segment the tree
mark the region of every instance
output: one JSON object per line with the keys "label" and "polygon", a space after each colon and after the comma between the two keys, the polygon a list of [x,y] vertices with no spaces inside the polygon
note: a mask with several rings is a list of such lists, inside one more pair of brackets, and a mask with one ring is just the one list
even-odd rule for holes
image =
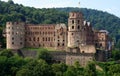
{"label": "tree", "polygon": [[115,76],[119,76],[120,74],[120,64],[116,64],[114,65],[110,65],[109,67],[109,71],[110,75]]}
{"label": "tree", "polygon": [[89,63],[88,64],[85,69],[85,76],[96,76],[97,75],[96,72],[96,68],[95,63],[91,62]]}
{"label": "tree", "polygon": [[120,60],[120,50],[113,50],[112,53],[112,58],[115,60]]}
{"label": "tree", "polygon": [[11,0],[8,0],[9,5],[10,4],[14,4],[15,3]]}
{"label": "tree", "polygon": [[5,56],[9,58],[13,56],[14,54],[9,50],[4,50],[0,52],[0,56]]}
{"label": "tree", "polygon": [[39,51],[38,55],[38,59],[42,59],[49,63],[51,62],[51,56],[47,50],[45,49],[43,49]]}
{"label": "tree", "polygon": [[63,76],[64,72],[66,72],[67,68],[67,65],[63,63],[59,63],[61,64],[53,64],[52,66],[52,70],[55,74],[57,76]]}
{"label": "tree", "polygon": [[19,70],[16,75],[17,76],[31,76],[32,75],[31,72],[32,74],[31,70],[27,69],[21,69],[23,70]]}
{"label": "tree", "polygon": [[77,76],[76,71],[76,70],[73,66],[69,66],[67,70],[64,74],[64,76]]}
{"label": "tree", "polygon": [[[18,71],[20,72],[16,73],[19,75],[18,73],[21,72],[21,74],[20,75],[25,74],[26,76],[30,74],[30,76],[54,76],[53,72],[51,71],[51,67],[43,60],[35,60],[31,61],[23,67],[22,68],[22,69]],[[27,71],[30,71],[32,73],[27,73]],[[23,72],[24,69],[26,72]]]}

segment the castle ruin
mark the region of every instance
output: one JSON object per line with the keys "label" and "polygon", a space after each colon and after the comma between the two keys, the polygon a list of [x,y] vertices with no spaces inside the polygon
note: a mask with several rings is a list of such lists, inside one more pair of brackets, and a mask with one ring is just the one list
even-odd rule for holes
{"label": "castle ruin", "polygon": [[[78,62],[82,65],[86,65],[87,62],[92,60],[95,59],[95,55],[97,52],[97,48],[106,52],[110,52],[111,50],[111,41],[106,30],[97,30],[93,29],[91,23],[84,20],[83,15],[81,12],[70,12],[69,15],[68,21],[68,25],[62,24],[40,24],[34,25],[36,24],[30,24],[19,22],[7,22],[6,25],[6,43],[7,49],[19,49],[27,47],[37,48],[42,47],[49,48],[53,48],[57,50],[61,50],[66,52],[66,54],[64,54],[65,63],[71,65],[76,61],[80,61]],[[104,59],[104,57],[101,53],[100,58],[98,58],[96,59],[103,61]],[[98,55],[99,57],[99,54]]]}

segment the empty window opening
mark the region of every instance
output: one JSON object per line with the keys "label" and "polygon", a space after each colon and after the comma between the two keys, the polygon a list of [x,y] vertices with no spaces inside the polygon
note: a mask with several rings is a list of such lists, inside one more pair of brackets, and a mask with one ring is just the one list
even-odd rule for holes
{"label": "empty window opening", "polygon": [[78,24],[78,29],[80,29],[80,26]]}
{"label": "empty window opening", "polygon": [[74,26],[72,26],[72,29],[74,29]]}
{"label": "empty window opening", "polygon": [[74,24],[74,20],[72,20],[72,24]]}
{"label": "empty window opening", "polygon": [[59,42],[57,45],[60,46]]}
{"label": "empty window opening", "polygon": [[80,22],[80,20],[78,20],[78,25]]}
{"label": "empty window opening", "polygon": [[14,44],[14,42],[11,43]]}

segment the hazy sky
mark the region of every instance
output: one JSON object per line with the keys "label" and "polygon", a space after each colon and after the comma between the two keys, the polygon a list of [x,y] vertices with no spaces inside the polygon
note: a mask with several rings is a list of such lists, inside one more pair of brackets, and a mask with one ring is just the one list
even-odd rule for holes
{"label": "hazy sky", "polygon": [[[120,17],[120,0],[13,0],[15,3],[22,4],[26,6],[29,6],[39,8],[45,8],[60,7],[76,7],[87,8],[96,9],[104,11],[106,11],[119,17]],[[9,1],[7,0],[1,0],[4,1]],[[79,4],[80,1],[80,6]]]}

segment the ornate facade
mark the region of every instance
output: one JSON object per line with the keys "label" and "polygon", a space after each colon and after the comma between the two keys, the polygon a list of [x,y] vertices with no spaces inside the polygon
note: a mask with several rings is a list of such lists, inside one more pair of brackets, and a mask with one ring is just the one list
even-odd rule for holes
{"label": "ornate facade", "polygon": [[[84,62],[86,63],[87,61],[95,59],[94,58],[94,54],[96,53],[96,49],[99,49],[107,51],[111,50],[110,41],[109,37],[108,36],[108,32],[104,30],[97,30],[97,31],[93,29],[91,23],[84,20],[83,15],[81,12],[70,12],[69,14],[68,23],[68,27],[64,24],[39,24],[37,25],[33,24],[29,24],[18,22],[7,22],[6,27],[6,33],[7,49],[20,49],[26,47],[30,47],[37,48],[41,47],[52,48],[59,50],[65,50],[66,52],[66,63],[72,65],[75,61],[79,61],[81,65],[85,65]],[[83,62],[80,61],[83,60]]]}

